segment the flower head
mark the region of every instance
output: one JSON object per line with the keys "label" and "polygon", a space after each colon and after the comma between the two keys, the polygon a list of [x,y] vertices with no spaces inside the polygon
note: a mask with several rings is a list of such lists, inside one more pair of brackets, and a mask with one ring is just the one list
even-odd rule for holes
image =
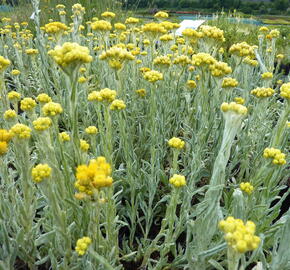
{"label": "flower head", "polygon": [[39,164],[33,168],[32,171],[32,177],[34,182],[38,183],[42,182],[45,178],[49,178],[51,174],[52,169],[50,168],[48,164]]}
{"label": "flower head", "polygon": [[76,172],[76,177],[77,181],[75,183],[75,187],[79,191],[88,195],[93,195],[95,191],[101,188],[111,186],[113,181],[111,177],[111,167],[109,163],[107,163],[105,157],[99,157],[96,159],[94,159],[89,162],[89,165],[78,165]]}
{"label": "flower head", "polygon": [[248,182],[244,182],[240,183],[240,189],[250,195],[253,191],[254,189],[254,187]]}
{"label": "flower head", "polygon": [[283,98],[288,99],[290,100],[290,82],[284,84],[282,84],[280,88],[280,94]]}
{"label": "flower head", "polygon": [[186,185],[186,181],[185,176],[176,174],[174,174],[173,177],[172,176],[169,180],[170,184],[171,184],[175,187],[178,188]]}
{"label": "flower head", "polygon": [[183,149],[185,145],[185,142],[179,138],[175,137],[171,138],[168,142],[168,145],[173,148],[179,149]]}
{"label": "flower head", "polygon": [[20,106],[21,110],[26,111],[31,111],[35,108],[36,104],[35,100],[31,98],[23,98],[25,99],[21,100]]}
{"label": "flower head", "polygon": [[33,121],[33,123],[34,129],[38,131],[43,131],[48,129],[52,124],[52,120],[48,117],[40,117]]}
{"label": "flower head", "polygon": [[42,111],[45,116],[50,116],[52,117],[62,113],[63,111],[62,106],[58,103],[53,102],[49,102],[47,103],[42,107]]}
{"label": "flower head", "polygon": [[59,133],[59,138],[61,142],[66,142],[70,141],[70,135],[66,132],[63,132]]}
{"label": "flower head", "polygon": [[19,139],[26,139],[30,138],[31,134],[31,129],[27,126],[23,124],[18,123],[14,125],[11,129],[12,130],[10,130],[13,136]]}
{"label": "flower head", "polygon": [[0,56],[0,72],[3,72],[10,64],[11,63],[10,60],[6,59],[2,56]]}
{"label": "flower head", "polygon": [[225,239],[228,245],[232,247],[236,252],[243,253],[256,249],[257,249],[260,243],[260,238],[255,235],[256,225],[251,221],[247,221],[245,224],[242,220],[231,217],[227,217],[227,219],[219,221],[219,229],[225,233]]}
{"label": "flower head", "polygon": [[98,133],[98,130],[96,126],[90,126],[86,128],[85,131],[86,133],[90,135],[94,135]]}
{"label": "flower head", "polygon": [[111,103],[110,108],[110,110],[121,110],[126,108],[126,105],[123,100],[116,99]]}
{"label": "flower head", "polygon": [[82,238],[77,240],[76,246],[75,249],[79,256],[83,256],[86,252],[88,248],[92,241],[89,237],[84,237]]}
{"label": "flower head", "polygon": [[285,154],[281,152],[281,150],[274,148],[266,148],[264,151],[263,156],[266,158],[272,158],[272,163],[276,165],[282,165],[286,164],[286,156]]}
{"label": "flower head", "polygon": [[159,72],[154,70],[150,70],[150,71],[145,72],[143,76],[145,80],[150,81],[148,82],[154,83],[158,81],[159,80],[163,80],[163,74]]}

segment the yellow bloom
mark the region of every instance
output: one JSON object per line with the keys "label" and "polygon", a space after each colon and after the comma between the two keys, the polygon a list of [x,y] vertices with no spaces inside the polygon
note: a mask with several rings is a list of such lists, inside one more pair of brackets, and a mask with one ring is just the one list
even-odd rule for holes
{"label": "yellow bloom", "polygon": [[78,79],[78,83],[82,84],[86,82],[88,80],[83,76],[79,78]]}
{"label": "yellow bloom", "polygon": [[88,248],[92,241],[91,240],[89,237],[84,237],[82,238],[77,240],[76,246],[75,249],[79,256],[83,256],[86,252]]}
{"label": "yellow bloom", "polygon": [[11,63],[10,60],[6,59],[2,56],[0,56],[0,72],[3,72],[10,64]]}
{"label": "yellow bloom", "polygon": [[12,101],[16,100],[14,101],[16,101],[20,99],[21,98],[21,94],[15,91],[10,91],[8,94],[8,99]]}
{"label": "yellow bloom", "polygon": [[94,135],[98,133],[98,130],[96,126],[90,126],[86,128],[85,131],[86,133],[90,135]]}
{"label": "yellow bloom", "polygon": [[179,55],[175,57],[173,61],[173,64],[179,65],[183,66],[191,64],[191,61],[189,57],[185,55]]}
{"label": "yellow bloom", "polygon": [[247,108],[245,106],[238,104],[235,102],[228,103],[224,102],[221,106],[221,110],[225,113],[229,112],[230,113],[234,113],[242,115],[246,115],[247,113]]}
{"label": "yellow bloom", "polygon": [[236,87],[238,85],[238,81],[236,79],[229,77],[225,78],[224,78],[222,82],[222,86],[223,88],[227,88]]}
{"label": "yellow bloom", "polygon": [[262,79],[269,79],[273,78],[273,73],[269,72],[266,72],[261,75]]}
{"label": "yellow bloom", "polygon": [[250,195],[253,191],[254,189],[254,187],[248,182],[242,182],[240,185],[240,189]]}
{"label": "yellow bloom", "polygon": [[222,42],[225,41],[224,35],[224,31],[214,26],[204,25],[203,24],[200,28],[201,33],[203,38],[214,39],[214,40]]}
{"label": "yellow bloom", "polygon": [[11,131],[10,129],[12,135],[19,139],[26,139],[30,138],[31,134],[31,129],[27,126],[23,124],[17,123],[19,124],[15,124],[11,129]]}
{"label": "yellow bloom", "polygon": [[168,145],[173,148],[179,149],[183,149],[185,145],[185,142],[180,139],[176,137],[171,138],[168,142]]}
{"label": "yellow bloom", "polygon": [[110,110],[121,110],[126,108],[126,105],[123,100],[116,99],[111,103],[110,108]]}
{"label": "yellow bloom", "polygon": [[171,61],[169,57],[167,56],[160,56],[156,57],[153,61],[153,64],[159,66],[160,66],[163,67],[161,66],[167,67],[171,65]]}
{"label": "yellow bloom", "polygon": [[116,14],[112,12],[108,11],[104,12],[100,15],[103,17],[108,18],[115,18]]}
{"label": "yellow bloom", "polygon": [[4,141],[8,143],[12,138],[13,136],[12,132],[8,130],[4,129],[0,129],[0,141]]}
{"label": "yellow bloom", "polygon": [[231,217],[227,217],[227,219],[219,221],[219,229],[225,233],[225,239],[228,245],[232,247],[236,252],[243,253],[257,249],[260,243],[260,238],[255,235],[256,225],[251,221],[247,221],[245,224],[242,220]]}
{"label": "yellow bloom", "polygon": [[278,60],[282,60],[285,56],[282,54],[277,54],[276,57]]}
{"label": "yellow bloom", "polygon": [[11,72],[11,75],[16,76],[18,76],[21,72],[19,70],[15,69],[14,68]]}
{"label": "yellow bloom", "polygon": [[125,23],[128,24],[135,24],[139,23],[139,19],[138,18],[130,17],[126,19]]}
{"label": "yellow bloom", "polygon": [[266,158],[272,158],[272,163],[276,165],[285,165],[286,163],[286,156],[285,154],[281,152],[281,150],[274,148],[266,148],[264,151],[263,156]]}
{"label": "yellow bloom", "polygon": [[33,168],[32,171],[32,177],[34,182],[38,183],[42,182],[45,178],[49,178],[51,174],[52,169],[47,165],[49,164],[39,164]]}
{"label": "yellow bloom", "polygon": [[271,88],[260,87],[253,89],[251,92],[251,94],[255,95],[255,96],[260,98],[274,96],[272,95],[276,92]]}
{"label": "yellow bloom", "polygon": [[99,157],[90,161],[89,165],[80,165],[77,167],[76,174],[77,181],[75,183],[75,188],[84,193],[88,195],[92,195],[97,190],[103,187],[107,187],[112,185],[113,180],[111,177],[111,166],[106,161],[105,157]]}
{"label": "yellow bloom", "polygon": [[186,185],[186,181],[185,176],[176,174],[174,174],[173,177],[172,176],[169,180],[170,184],[171,184],[175,187],[178,188]]}
{"label": "yellow bloom", "polygon": [[26,49],[25,51],[27,55],[34,55],[38,54],[38,50],[36,49]]}
{"label": "yellow bloom", "polygon": [[68,133],[66,132],[61,132],[60,134],[59,132],[59,137],[60,141],[65,142],[66,142],[70,141],[70,137]]}
{"label": "yellow bloom", "polygon": [[188,88],[192,89],[197,87],[197,85],[195,81],[193,80],[188,80],[187,83]]}
{"label": "yellow bloom", "polygon": [[153,16],[156,18],[165,19],[163,18],[168,18],[169,16],[167,12],[160,11],[158,12]]}
{"label": "yellow bloom", "polygon": [[7,110],[6,110],[3,115],[5,117],[3,118],[7,120],[15,118],[17,115],[15,111],[11,109]]}
{"label": "yellow bloom", "polygon": [[245,102],[245,100],[241,97],[235,97],[234,100],[237,104],[239,104],[243,105]]}
{"label": "yellow bloom", "polygon": [[263,26],[259,28],[259,32],[263,32],[264,33],[269,32],[269,28],[267,27]]}
{"label": "yellow bloom", "polygon": [[90,146],[85,140],[80,140],[80,148],[83,152],[87,152],[89,150]]}
{"label": "yellow bloom", "polygon": [[55,116],[62,113],[63,111],[63,110],[60,104],[59,103],[49,102],[47,103],[43,106],[42,111],[45,116]]}
{"label": "yellow bloom", "polygon": [[243,59],[243,63],[247,64],[254,67],[257,67],[259,64],[257,60],[254,60],[250,57],[246,57]]}
{"label": "yellow bloom", "polygon": [[93,31],[104,31],[102,32],[110,31],[112,28],[112,26],[110,22],[103,20],[98,20],[100,21],[96,21],[91,24],[91,27]]}
{"label": "yellow bloom", "polygon": [[21,100],[20,105],[21,110],[26,111],[31,111],[35,108],[36,104],[35,100],[31,98],[23,98],[25,99]]}
{"label": "yellow bloom", "polygon": [[143,78],[148,81],[152,83],[154,83],[159,80],[163,80],[163,74],[157,71],[153,70],[149,71],[148,71],[144,73]]}
{"label": "yellow bloom", "polygon": [[126,28],[126,25],[121,23],[115,23],[114,26],[115,29],[120,30],[124,30],[125,32]]}
{"label": "yellow bloom", "polygon": [[8,143],[5,141],[0,141],[0,156],[1,156],[7,153],[8,149]]}
{"label": "yellow bloom", "polygon": [[254,48],[255,47],[251,46],[245,42],[243,42],[241,43],[234,44],[230,47],[229,52],[232,54],[234,54],[241,57],[248,56],[254,56]]}
{"label": "yellow bloom", "polygon": [[290,99],[290,82],[283,84],[282,85],[280,88],[280,94],[283,98]]}
{"label": "yellow bloom", "polygon": [[215,63],[216,61],[210,54],[204,53],[197,53],[192,56],[192,63],[195,67],[196,66],[211,65]]}
{"label": "yellow bloom", "polygon": [[52,34],[56,34],[63,33],[63,32],[68,30],[68,28],[64,23],[58,22],[52,22],[47,24],[43,27],[46,29],[44,29],[46,33]]}
{"label": "yellow bloom", "polygon": [[146,95],[146,90],[144,89],[138,89],[134,91],[141,97],[145,97]]}
{"label": "yellow bloom", "polygon": [[49,128],[52,124],[52,120],[48,117],[40,117],[33,121],[33,123],[34,129],[38,131],[43,131]]}
{"label": "yellow bloom", "polygon": [[56,63],[63,68],[64,68],[70,65],[75,65],[73,66],[79,65],[84,63],[88,63],[92,62],[93,58],[89,54],[89,50],[87,47],[81,46],[76,43],[66,42],[61,46],[56,46],[54,50],[51,50],[47,53],[52,56]]}
{"label": "yellow bloom", "polygon": [[144,33],[148,33],[150,36],[155,37],[159,35],[165,34],[167,31],[162,25],[154,22],[150,22],[152,23],[148,23],[144,25],[143,24],[142,30]]}
{"label": "yellow bloom", "polygon": [[42,93],[38,95],[36,99],[37,101],[43,104],[47,103],[52,101],[51,97],[50,97],[46,94],[44,93]]}

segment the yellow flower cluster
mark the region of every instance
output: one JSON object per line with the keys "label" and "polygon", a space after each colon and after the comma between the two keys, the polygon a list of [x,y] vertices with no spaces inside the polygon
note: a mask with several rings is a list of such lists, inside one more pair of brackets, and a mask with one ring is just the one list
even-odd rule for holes
{"label": "yellow flower cluster", "polygon": [[103,32],[110,31],[112,28],[112,26],[110,22],[103,20],[98,20],[100,21],[96,21],[91,24],[91,27],[93,31],[105,31]]}
{"label": "yellow flower cluster", "polygon": [[43,104],[47,103],[52,101],[51,97],[50,97],[46,94],[44,93],[42,93],[38,95],[36,99],[37,101]]}
{"label": "yellow flower cluster", "polygon": [[277,54],[276,57],[278,60],[282,60],[285,56],[282,54]]}
{"label": "yellow flower cluster", "polygon": [[248,182],[244,182],[240,183],[240,189],[250,195],[253,191],[254,189],[254,187]]}
{"label": "yellow flower cluster", "polygon": [[13,109],[9,109],[5,111],[4,114],[4,118],[7,120],[15,118],[17,116],[16,111],[12,110]]}
{"label": "yellow flower cluster", "polygon": [[35,100],[31,98],[23,98],[25,99],[21,100],[20,105],[21,110],[26,111],[31,111],[35,108],[36,104]]}
{"label": "yellow flower cluster", "polygon": [[81,139],[80,142],[80,148],[83,152],[87,152],[88,151],[90,146],[89,143],[88,143],[84,140]]}
{"label": "yellow flower cluster", "polygon": [[222,86],[223,88],[227,88],[236,87],[238,85],[238,81],[236,79],[229,77],[225,78],[224,78],[222,82]]}
{"label": "yellow flower cluster", "polygon": [[191,62],[191,61],[189,57],[185,55],[179,55],[175,57],[173,61],[173,64],[184,66],[192,63]]}
{"label": "yellow flower cluster", "polygon": [[127,24],[135,24],[139,23],[139,19],[138,18],[130,17],[126,19],[125,22]]}
{"label": "yellow flower cluster", "polygon": [[240,97],[235,97],[234,100],[237,104],[239,104],[243,105],[245,102],[244,98]]}
{"label": "yellow flower cluster", "polygon": [[45,24],[44,29],[46,33],[53,34],[57,34],[68,30],[68,28],[64,23],[58,22],[50,22],[52,23]]}
{"label": "yellow flower cluster", "polygon": [[246,57],[243,59],[243,63],[247,64],[254,67],[257,67],[259,63],[258,62],[257,60],[252,59],[252,58],[247,56],[248,57]]}
{"label": "yellow flower cluster", "polygon": [[13,136],[11,132],[5,129],[0,129],[0,156],[6,154],[8,150],[8,144],[12,137]]}
{"label": "yellow flower cluster", "polygon": [[99,189],[103,187],[107,187],[112,185],[113,180],[111,177],[111,167],[109,163],[107,163],[105,157],[99,157],[96,159],[94,159],[89,162],[89,165],[81,165],[77,167],[76,173],[76,177],[77,181],[75,183],[75,188],[79,190],[79,191],[88,195],[93,195],[95,190]]}
{"label": "yellow flower cluster", "polygon": [[2,56],[0,56],[0,72],[3,72],[10,64],[11,63],[10,60],[7,59]]}
{"label": "yellow flower cluster", "polygon": [[103,52],[102,53],[99,57],[100,60],[108,60],[110,67],[114,68],[115,69],[120,69],[123,67],[123,63],[128,60],[134,60],[135,58],[131,52],[127,51],[127,50],[117,46],[114,46],[108,50]]}
{"label": "yellow flower cluster", "polygon": [[193,29],[189,28],[188,28],[184,30],[183,29],[182,34],[183,36],[189,38],[198,38],[202,37],[202,33],[199,32]]}
{"label": "yellow flower cluster", "polygon": [[262,79],[269,79],[273,78],[273,73],[271,72],[266,72],[261,75]]}
{"label": "yellow flower cluster", "polygon": [[154,16],[156,18],[164,19],[169,17],[168,13],[166,12],[161,11],[157,12]]}
{"label": "yellow flower cluster", "polygon": [[91,92],[88,96],[88,101],[105,101],[110,103],[111,102],[115,99],[117,94],[115,90],[112,90],[108,88],[106,88],[99,91],[95,91]]}
{"label": "yellow flower cluster", "polygon": [[263,26],[259,28],[259,32],[260,32],[264,33],[269,32],[269,28],[265,26]]}
{"label": "yellow flower cluster", "polygon": [[108,11],[104,12],[101,14],[102,17],[107,18],[115,18],[116,14],[112,12]]}
{"label": "yellow flower cluster", "polygon": [[272,40],[274,38],[278,38],[280,34],[280,31],[276,29],[271,30],[270,33],[265,37],[268,39]]}
{"label": "yellow flower cluster", "polygon": [[43,106],[42,111],[45,116],[55,116],[62,113],[63,111],[62,106],[58,103],[53,102],[49,102],[47,103]]}
{"label": "yellow flower cluster", "polygon": [[12,135],[18,138],[19,139],[26,139],[30,138],[31,134],[31,129],[27,126],[23,124],[18,123],[16,124],[12,127],[10,131],[11,131]]}
{"label": "yellow flower cluster", "polygon": [[230,47],[229,51],[230,53],[241,57],[248,56],[253,56],[254,54],[254,47],[249,45],[248,43],[244,42],[240,43],[234,44]]}
{"label": "yellow flower cluster", "polygon": [[56,46],[54,50],[51,50],[47,53],[52,56],[56,63],[62,67],[65,67],[71,64],[75,65],[84,63],[88,63],[92,61],[92,56],[89,55],[89,50],[87,47],[81,46],[76,43],[66,42],[61,46]]}
{"label": "yellow flower cluster", "polygon": [[90,126],[86,128],[85,131],[86,133],[90,135],[94,135],[98,133],[98,130],[96,126]]}
{"label": "yellow flower cluster", "polygon": [[210,54],[204,53],[197,53],[192,56],[192,63],[195,67],[196,66],[211,65],[215,63],[216,61]]}
{"label": "yellow flower cluster", "polygon": [[86,252],[88,248],[92,241],[89,237],[84,237],[82,238],[77,240],[76,246],[75,249],[79,256],[83,256]]}
{"label": "yellow flower cluster", "polygon": [[229,67],[227,63],[219,61],[216,61],[209,67],[211,71],[212,76],[219,77],[224,76],[231,73],[232,71],[231,67],[230,66]]}
{"label": "yellow flower cluster", "polygon": [[168,145],[173,148],[179,149],[183,149],[185,145],[185,142],[179,138],[175,137],[171,138],[168,142]]}
{"label": "yellow flower cluster", "polygon": [[153,61],[153,64],[159,66],[157,65],[167,67],[171,65],[171,59],[166,55],[164,56],[160,56],[156,57]]}
{"label": "yellow flower cluster", "polygon": [[174,187],[178,188],[186,185],[186,181],[185,176],[176,174],[174,174],[173,177],[172,176],[169,180],[169,183],[173,185]]}
{"label": "yellow flower cluster", "polygon": [[287,83],[283,84],[282,84],[280,88],[280,95],[284,98],[290,99],[290,82]]}
{"label": "yellow flower cluster", "polygon": [[81,15],[85,13],[85,9],[81,4],[77,3],[78,4],[74,4],[72,7],[72,10],[75,16],[76,15]]}
{"label": "yellow flower cluster", "polygon": [[110,110],[121,110],[126,108],[126,105],[123,100],[116,99],[111,103],[110,108]]}
{"label": "yellow flower cluster", "polygon": [[19,70],[15,69],[14,68],[11,72],[11,75],[16,76],[18,76],[21,72]]}
{"label": "yellow flower cluster", "polygon": [[144,89],[138,89],[134,91],[141,97],[145,97],[146,95],[146,90]]}
{"label": "yellow flower cluster", "polygon": [[159,72],[154,70],[150,70],[150,71],[145,72],[143,76],[144,79],[152,83],[154,83],[159,80],[163,80],[163,74]]}
{"label": "yellow flower cluster", "polygon": [[34,129],[38,131],[43,131],[48,129],[52,124],[52,120],[48,117],[40,117],[33,121],[33,123]]}
{"label": "yellow flower cluster", "polygon": [[153,22],[152,23],[148,23],[146,24],[142,27],[142,31],[149,34],[154,36],[162,34],[165,34],[167,31],[164,26],[163,26],[160,24]]}
{"label": "yellow flower cluster", "polygon": [[114,27],[116,30],[120,30],[123,31],[121,30],[125,31],[126,29],[126,25],[121,23],[116,23],[115,22]]}
{"label": "yellow flower cluster", "polygon": [[204,25],[203,24],[200,28],[200,30],[203,35],[203,37],[211,38],[216,40],[219,41],[225,41],[224,35],[224,31],[214,26]]}
{"label": "yellow flower cluster", "polygon": [[59,140],[63,142],[67,142],[70,141],[70,137],[68,133],[66,132],[62,132],[60,133],[59,134]]}
{"label": "yellow flower cluster", "polygon": [[266,97],[274,96],[272,95],[276,92],[271,88],[260,87],[253,89],[251,92],[251,94],[255,95],[257,97],[262,97],[260,98]]}
{"label": "yellow flower cluster", "polygon": [[159,24],[162,26],[167,30],[172,30],[180,27],[181,26],[177,23],[173,23],[168,21],[163,21]]}
{"label": "yellow flower cluster", "polygon": [[230,216],[225,220],[221,220],[219,223],[219,229],[225,233],[225,239],[230,247],[234,249],[237,253],[243,253],[257,249],[260,243],[260,238],[255,235],[256,227],[255,223],[251,221],[247,221],[246,224],[240,219],[236,219]]}
{"label": "yellow flower cluster", "polygon": [[223,104],[222,102],[221,109],[224,113],[229,112],[233,112],[237,114],[244,115],[248,114],[247,113],[247,108],[244,106],[240,104],[235,103],[237,102],[232,102],[228,103],[224,102]]}
{"label": "yellow flower cluster", "polygon": [[31,49],[33,48],[29,49],[26,49],[25,51],[27,55],[35,55],[39,53],[37,49]]}
{"label": "yellow flower cluster", "polygon": [[12,101],[16,100],[14,101],[16,101],[20,99],[21,98],[21,94],[15,91],[10,91],[7,96],[8,96],[8,99]]}
{"label": "yellow flower cluster", "polygon": [[49,164],[39,164],[33,168],[32,171],[32,177],[34,182],[39,183],[43,181],[43,179],[48,178],[50,177],[52,169],[47,165]]}
{"label": "yellow flower cluster", "polygon": [[273,158],[272,163],[278,165],[282,165],[286,164],[286,158],[285,160],[286,155],[285,154],[281,152],[281,150],[274,148],[266,148],[264,151],[263,156],[266,158]]}
{"label": "yellow flower cluster", "polygon": [[193,80],[188,80],[187,82],[187,86],[191,89],[198,87],[197,86],[196,82]]}

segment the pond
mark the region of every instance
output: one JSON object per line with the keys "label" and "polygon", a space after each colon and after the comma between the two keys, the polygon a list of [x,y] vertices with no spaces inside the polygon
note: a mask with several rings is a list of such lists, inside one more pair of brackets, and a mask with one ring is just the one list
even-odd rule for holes
{"label": "pond", "polygon": [[[204,20],[208,20],[217,19],[217,17],[216,16],[208,15],[203,16],[199,15],[195,15],[189,14],[191,15],[177,15],[177,18],[181,20],[198,20],[196,19]],[[246,24],[260,25],[264,25],[262,22],[254,19],[244,18],[227,18],[230,22],[234,22],[235,23],[240,22]]]}

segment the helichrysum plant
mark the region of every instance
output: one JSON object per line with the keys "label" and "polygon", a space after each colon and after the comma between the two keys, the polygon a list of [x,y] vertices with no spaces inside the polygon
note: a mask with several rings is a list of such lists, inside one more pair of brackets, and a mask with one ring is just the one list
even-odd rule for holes
{"label": "helichrysum plant", "polygon": [[284,207],[289,191],[285,188],[289,177],[289,139],[290,87],[289,76],[278,72],[287,55],[279,43],[284,40],[284,32],[270,27],[251,27],[252,42],[240,39],[237,30],[234,37],[230,38],[232,27],[245,27],[240,21],[236,26],[225,22],[224,14],[197,29],[184,29],[180,37],[174,33],[180,25],[172,20],[167,12],[159,11],[149,20],[144,21],[131,15],[127,18],[115,10],[115,1],[94,1],[106,8],[111,3],[112,9],[102,10],[92,9],[96,15],[77,2],[71,7],[59,4],[46,10],[53,12],[50,20],[45,20],[39,0],[32,0],[35,18],[29,22],[14,21],[4,16],[0,29],[0,268],[5,269],[130,269],[197,269],[201,270],[224,269],[261,269],[290,270],[289,240],[290,230],[290,214]]}

